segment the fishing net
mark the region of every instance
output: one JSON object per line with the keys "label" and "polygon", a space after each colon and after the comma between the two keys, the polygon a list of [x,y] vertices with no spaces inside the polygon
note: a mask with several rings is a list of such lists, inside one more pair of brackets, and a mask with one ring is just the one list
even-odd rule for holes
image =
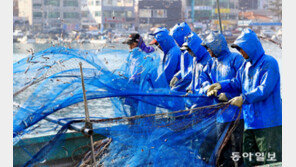
{"label": "fishing net", "polygon": [[[13,125],[14,155],[14,166],[52,165],[52,161],[62,157],[70,159],[68,166],[86,166],[91,164],[89,140],[85,142],[80,141],[84,135],[76,136],[72,132],[85,126],[85,119],[79,62],[82,63],[86,94],[95,143],[94,143],[97,165],[110,166],[216,166],[221,150],[239,121],[240,113],[233,116],[233,124],[228,124],[223,128],[217,129],[217,117],[229,107],[228,103],[213,104],[213,99],[203,95],[187,94],[181,92],[171,91],[162,72],[161,56],[157,53],[148,54],[141,52],[130,52],[126,50],[80,50],[61,47],[52,47],[37,53],[33,53],[26,58],[15,63],[13,71],[14,100]],[[186,104],[190,101],[193,106]]]}

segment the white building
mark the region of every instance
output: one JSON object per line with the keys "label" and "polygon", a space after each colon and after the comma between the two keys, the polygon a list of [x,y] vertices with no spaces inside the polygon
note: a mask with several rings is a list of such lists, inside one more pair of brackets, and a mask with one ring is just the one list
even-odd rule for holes
{"label": "white building", "polygon": [[41,30],[59,29],[63,29],[66,31],[70,31],[76,29],[80,29],[81,25],[80,26],[81,10],[80,0],[19,0],[19,16],[28,18],[30,24],[34,30],[38,30],[43,31]]}
{"label": "white building", "polygon": [[81,22],[82,28],[87,29],[91,27],[95,27],[100,28],[102,23],[102,7],[101,0],[81,0]]}
{"label": "white building", "polygon": [[105,28],[103,29],[112,28],[116,28],[118,29],[125,28],[127,29],[133,27],[135,23],[135,4],[134,0],[82,0],[81,3],[81,24],[83,28],[95,28],[100,29]]}

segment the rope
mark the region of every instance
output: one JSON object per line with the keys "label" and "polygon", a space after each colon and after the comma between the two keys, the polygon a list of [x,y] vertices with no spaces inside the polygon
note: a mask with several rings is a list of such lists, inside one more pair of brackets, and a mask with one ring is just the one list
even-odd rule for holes
{"label": "rope", "polygon": [[233,132],[237,127],[239,123],[242,110],[242,108],[240,107],[238,116],[237,117],[235,121],[231,123],[231,124],[228,129],[226,133],[225,138],[224,138],[222,143],[218,150],[217,155],[216,162],[216,166],[220,166],[219,162],[220,156],[221,158],[221,153],[224,147],[225,147],[229,140],[231,136],[231,135]]}
{"label": "rope", "polygon": [[191,113],[197,112],[195,111],[198,110],[210,108],[222,108],[222,107],[227,105],[231,103],[227,102],[223,102],[225,103],[220,103],[212,105],[205,106],[201,107],[191,108],[193,109],[180,110],[172,112],[165,113],[149,114],[138,115],[134,116],[126,117],[119,117],[103,119],[94,120],[90,120],[90,122],[97,123],[107,122],[123,120],[124,121],[133,119],[137,119],[150,117],[161,116],[175,114],[189,111],[193,111]]}

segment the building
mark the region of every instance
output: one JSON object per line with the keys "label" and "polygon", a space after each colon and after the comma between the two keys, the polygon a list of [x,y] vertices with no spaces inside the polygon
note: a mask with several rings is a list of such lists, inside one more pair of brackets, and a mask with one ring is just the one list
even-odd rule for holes
{"label": "building", "polygon": [[144,29],[146,30],[154,26],[164,26],[169,28],[175,25],[176,23],[184,21],[184,17],[182,13],[182,4],[181,0],[139,0],[138,5],[138,15],[139,27],[140,29]]}
{"label": "building", "polygon": [[29,25],[28,18],[26,17],[19,17],[19,0],[13,0],[13,30],[20,30],[25,31],[29,29]]}
{"label": "building", "polygon": [[102,7],[101,0],[81,0],[81,25],[83,29],[88,29],[92,30],[93,29],[97,29],[101,28],[102,20],[102,14],[101,16],[102,11]]}
{"label": "building", "polygon": [[[239,14],[241,19],[245,19],[254,21],[255,22],[270,22],[277,21],[281,20],[281,5],[280,7],[272,7],[271,4],[277,0],[239,0],[239,8],[240,12]],[[280,11],[274,12],[271,11],[270,8],[278,8]]]}
{"label": "building", "polygon": [[258,9],[259,5],[259,0],[239,0],[239,8],[243,10],[254,10]]}
{"label": "building", "polygon": [[81,25],[80,26],[81,10],[80,0],[19,0],[19,17],[27,17],[29,21],[30,26],[32,27],[34,31],[45,31],[57,29],[62,29],[66,31],[70,31],[76,29],[80,29]]}
{"label": "building", "polygon": [[135,10],[134,12],[135,6],[135,1],[133,0],[85,0],[81,1],[81,24],[84,29],[102,29],[100,30],[112,28],[119,29],[129,29],[134,27],[135,23]]}
{"label": "building", "polygon": [[13,16],[16,17],[19,15],[18,2],[18,0],[13,0]]}
{"label": "building", "polygon": [[[194,28],[199,29],[204,29],[212,24],[216,26],[218,25],[218,13],[216,0],[185,0],[184,5],[185,5],[184,10],[185,8],[185,17],[187,22],[192,24]],[[238,17],[239,10],[238,7],[238,0],[219,0],[220,12],[222,21],[222,25],[226,28],[236,24]]]}
{"label": "building", "polygon": [[213,4],[212,0],[186,0],[184,5],[186,6],[185,9],[185,16],[187,19],[186,21],[191,23],[195,23],[195,22],[199,21],[199,22],[203,20],[211,20],[212,18]]}
{"label": "building", "polygon": [[104,26],[105,29],[112,28],[120,29],[124,28],[125,29],[134,28],[135,24],[135,1],[133,0],[104,0],[102,4],[102,22]]}

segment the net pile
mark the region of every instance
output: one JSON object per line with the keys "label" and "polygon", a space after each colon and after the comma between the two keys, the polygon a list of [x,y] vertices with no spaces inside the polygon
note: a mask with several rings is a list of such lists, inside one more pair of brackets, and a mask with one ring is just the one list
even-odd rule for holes
{"label": "net pile", "polygon": [[[140,63],[133,67],[137,75],[129,75],[134,62],[130,58],[130,53],[126,50],[80,50],[61,47],[52,47],[43,51],[32,54],[14,64],[14,100],[16,104],[13,115],[13,132],[14,144],[22,145],[24,138],[46,133],[55,134],[53,138],[38,150],[28,150],[31,148],[23,148],[28,155],[29,159],[23,166],[32,166],[43,162],[57,149],[63,146],[65,134],[73,124],[83,126],[84,122],[83,99],[79,66],[82,61],[87,100],[90,106],[91,121],[94,127],[94,133],[103,135],[109,138],[97,142],[97,159],[99,165],[108,166],[175,166],[179,165],[186,166],[215,166],[218,155],[233,125],[227,126],[222,134],[217,136],[216,117],[230,105],[226,103],[211,105],[213,99],[199,95],[185,95],[184,93],[171,91],[165,78],[159,78],[161,71],[161,57],[156,53],[150,54],[140,53],[137,58]],[[44,120],[50,115],[54,115],[56,120],[65,122],[62,127]],[[83,166],[88,163],[86,154],[80,161],[76,161],[73,165]],[[196,108],[188,109],[187,101],[194,102]],[[234,115],[234,119],[239,118],[239,115]]]}

